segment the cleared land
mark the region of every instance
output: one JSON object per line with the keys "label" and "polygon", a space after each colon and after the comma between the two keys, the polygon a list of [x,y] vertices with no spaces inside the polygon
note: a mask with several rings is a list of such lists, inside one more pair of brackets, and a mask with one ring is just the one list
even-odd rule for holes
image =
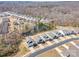
{"label": "cleared land", "polygon": [[45,57],[60,57],[60,56],[56,50],[49,50],[51,51],[46,51],[48,52],[43,53],[40,55],[38,56]]}

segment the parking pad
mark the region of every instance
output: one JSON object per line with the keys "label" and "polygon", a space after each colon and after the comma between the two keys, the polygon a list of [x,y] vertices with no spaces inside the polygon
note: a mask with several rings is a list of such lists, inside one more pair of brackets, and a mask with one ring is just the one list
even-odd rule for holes
{"label": "parking pad", "polygon": [[48,41],[46,43],[49,45],[51,45],[54,44]]}
{"label": "parking pad", "polygon": [[62,41],[67,40],[63,37],[59,37],[60,40]]}
{"label": "parking pad", "polygon": [[35,49],[39,49],[41,47],[37,46],[35,47],[33,48]]}
{"label": "parking pad", "polygon": [[72,37],[68,36],[64,36],[65,39],[70,39]]}
{"label": "parking pad", "polygon": [[43,49],[45,47],[41,44],[38,44],[39,48]]}
{"label": "parking pad", "polygon": [[42,44],[45,48],[47,46],[49,45],[45,42],[46,43]]}
{"label": "parking pad", "polygon": [[74,35],[70,35],[72,38],[76,38],[78,36]]}
{"label": "parking pad", "polygon": [[34,53],[35,51],[36,50],[32,47],[31,47],[28,49],[32,52],[30,53]]}
{"label": "parking pad", "polygon": [[52,40],[56,43],[59,43],[58,39],[56,39]]}

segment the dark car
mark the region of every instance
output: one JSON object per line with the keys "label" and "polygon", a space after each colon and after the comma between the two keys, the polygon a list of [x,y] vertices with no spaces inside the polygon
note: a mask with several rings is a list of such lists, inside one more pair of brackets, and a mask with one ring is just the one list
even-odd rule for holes
{"label": "dark car", "polygon": [[46,35],[42,36],[47,40],[45,41],[51,41],[53,40]]}
{"label": "dark car", "polygon": [[28,46],[31,47],[36,47],[37,45],[38,44],[34,41],[31,40],[27,41]]}
{"label": "dark car", "polygon": [[70,35],[71,35],[71,32],[67,30],[63,30],[63,31],[65,35],[65,36]]}
{"label": "dark car", "polygon": [[58,36],[54,36],[53,39],[58,39],[59,37]]}
{"label": "dark car", "polygon": [[43,39],[39,38],[38,37],[37,42],[38,44],[45,43],[45,41]]}
{"label": "dark car", "polygon": [[76,35],[78,32],[73,31],[70,33]]}

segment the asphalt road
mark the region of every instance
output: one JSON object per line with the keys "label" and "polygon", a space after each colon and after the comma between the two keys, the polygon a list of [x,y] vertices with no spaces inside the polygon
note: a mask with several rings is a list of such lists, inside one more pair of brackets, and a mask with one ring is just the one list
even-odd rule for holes
{"label": "asphalt road", "polygon": [[52,49],[62,45],[71,41],[78,40],[79,40],[79,38],[71,38],[73,39],[69,39],[58,43],[47,47],[43,49],[36,51],[28,56],[29,57],[34,57],[44,52]]}

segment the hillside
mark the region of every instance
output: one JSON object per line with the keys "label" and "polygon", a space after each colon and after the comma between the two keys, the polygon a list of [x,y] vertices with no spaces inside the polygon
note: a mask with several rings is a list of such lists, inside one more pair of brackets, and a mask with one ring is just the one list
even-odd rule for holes
{"label": "hillside", "polygon": [[25,1],[22,2],[18,1],[19,2],[13,1],[15,2],[11,1],[9,2],[0,2],[0,12],[9,11],[15,12],[23,14],[24,14],[28,15],[26,14],[33,16],[40,16],[44,17],[49,18],[52,20],[55,20],[56,23],[62,25],[69,25],[67,24],[72,25],[74,22],[75,24],[74,23],[74,27],[76,23],[77,25],[79,22],[78,18],[79,20],[79,2],[73,2],[75,1],[69,2],[40,2],[42,1],[38,2],[36,2],[30,1],[32,2],[27,1],[29,2]]}

